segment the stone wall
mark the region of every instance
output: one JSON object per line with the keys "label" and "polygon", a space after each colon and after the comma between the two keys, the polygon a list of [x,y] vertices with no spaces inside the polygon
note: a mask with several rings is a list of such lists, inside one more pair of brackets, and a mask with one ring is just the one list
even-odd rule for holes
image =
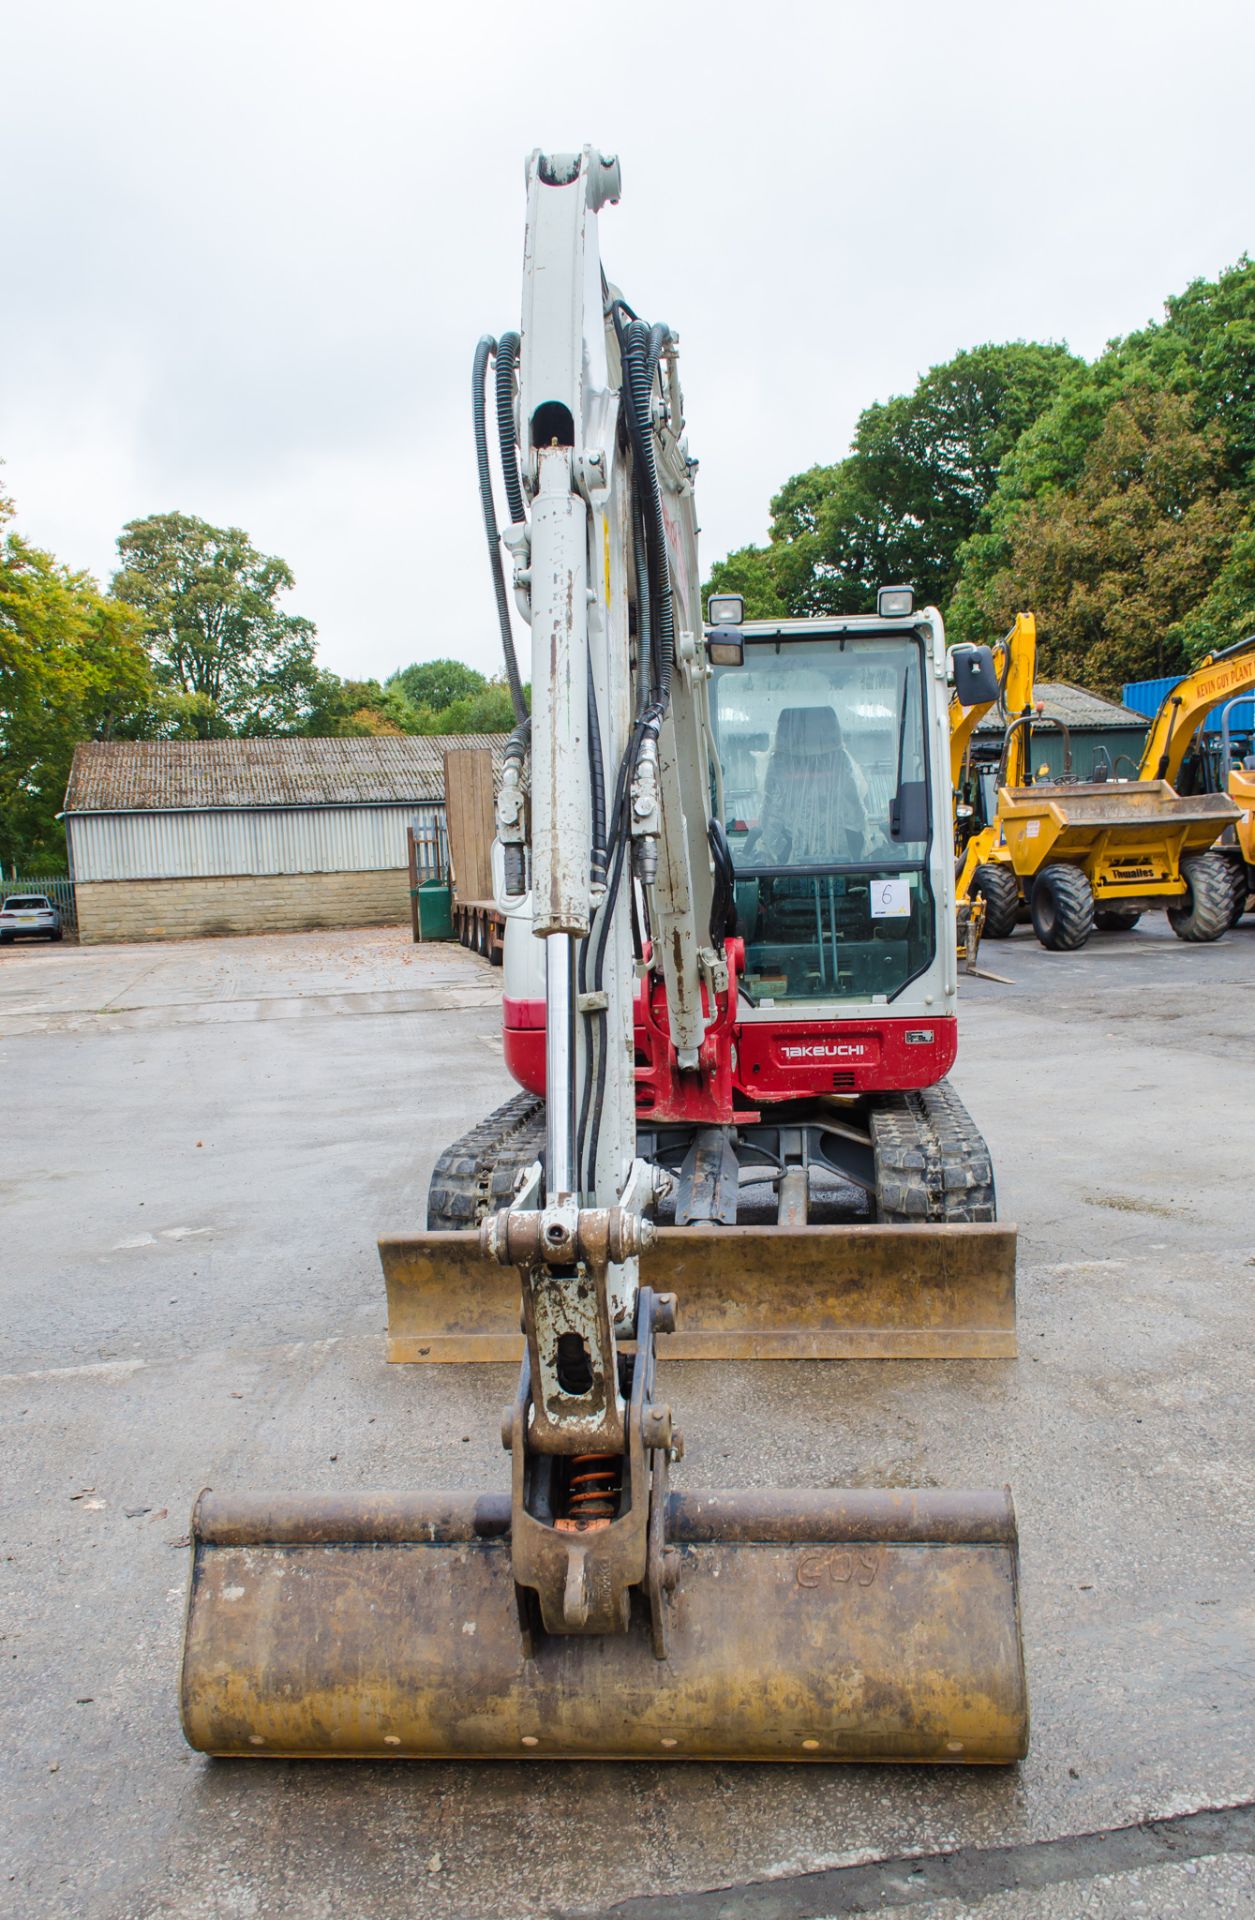
{"label": "stone wall", "polygon": [[80,943],[96,943],[349,926],[406,924],[410,915],[407,872],[387,870],[260,876],[230,876],[81,883],[75,887]]}

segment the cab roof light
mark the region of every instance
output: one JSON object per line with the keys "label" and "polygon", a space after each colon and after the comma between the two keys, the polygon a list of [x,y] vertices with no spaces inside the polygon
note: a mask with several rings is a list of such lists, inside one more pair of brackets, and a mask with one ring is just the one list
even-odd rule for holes
{"label": "cab roof light", "polygon": [[744,620],[744,600],[741,594],[726,594],[724,595],[712,595],[709,599],[707,609],[708,624],[713,627],[718,626],[740,627]]}
{"label": "cab roof light", "polygon": [[877,616],[883,619],[893,619],[911,616],[914,611],[914,589],[904,584],[879,588],[877,595]]}
{"label": "cab roof light", "polygon": [[707,605],[708,628],[706,635],[706,650],[711,665],[740,667],[744,660],[744,642],[741,627],[744,617],[744,598],[740,594],[711,595]]}

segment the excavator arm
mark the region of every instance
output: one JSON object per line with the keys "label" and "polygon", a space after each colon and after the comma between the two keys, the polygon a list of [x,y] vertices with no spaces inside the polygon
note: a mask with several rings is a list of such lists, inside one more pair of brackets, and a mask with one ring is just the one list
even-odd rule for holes
{"label": "excavator arm", "polygon": [[[1012,787],[1022,785],[1029,770],[1031,725],[1035,713],[1036,621],[1033,613],[1019,612],[1009,633],[991,649],[998,685],[997,699],[964,705],[957,688],[950,701],[950,743],[952,786],[957,794],[973,733],[985,715],[996,707],[1005,728],[1005,784]],[[998,841],[998,826],[989,822],[979,831],[971,834],[965,845],[957,887],[958,900],[968,900],[975,871],[989,856]]]}
{"label": "excavator arm", "polygon": [[[517,422],[527,516],[512,528],[515,597],[531,629],[533,690],[530,796],[532,933],[544,943],[547,1111],[543,1185],[485,1223],[484,1255],[519,1270],[528,1356],[515,1414],[515,1583],[533,1595],[548,1632],[611,1632],[626,1625],[629,1593],[647,1582],[649,1488],[675,1450],[669,1415],[652,1403],[653,1327],[671,1324],[671,1306],[638,1287],[638,1254],[651,1243],[658,1171],[635,1157],[633,885],[640,889],[650,936],[648,966],[661,971],[678,1071],[695,1073],[727,968],[709,944],[713,882],[707,828],[714,769],[699,605],[693,492],[671,330],[642,322],[604,280],[596,242],[596,212],[618,194],[618,165],[586,148],[581,155],[531,156]],[[613,1484],[621,1496],[616,1518],[600,1496]],[[620,1357],[624,1339],[636,1348],[630,1367]]]}
{"label": "excavator arm", "polygon": [[[995,706],[1005,722],[1033,713],[1036,646],[1036,621],[1032,613],[1019,613],[1010,632],[989,650],[999,689],[994,697],[966,702],[958,685],[950,697],[949,710],[951,785],[958,788],[974,731]],[[1026,746],[1010,749],[1017,757],[1008,764],[1008,784],[1019,784],[1024,770]],[[978,650],[955,648],[955,654]]]}
{"label": "excavator arm", "polygon": [[1207,656],[1192,672],[1178,681],[1163,699],[1147,735],[1137,775],[1139,780],[1162,780],[1174,787],[1178,786],[1183,761],[1205,716],[1219,701],[1255,689],[1255,634],[1224,650]]}

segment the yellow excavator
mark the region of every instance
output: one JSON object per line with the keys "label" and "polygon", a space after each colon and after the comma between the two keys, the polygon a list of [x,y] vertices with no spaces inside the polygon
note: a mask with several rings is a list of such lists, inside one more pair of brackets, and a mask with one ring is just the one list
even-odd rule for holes
{"label": "yellow excavator", "polygon": [[[1238,923],[1255,888],[1255,737],[1248,736],[1241,752],[1235,750],[1229,717],[1239,700],[1255,691],[1255,634],[1207,656],[1165,694],[1148,732],[1137,776],[1142,781],[1166,780],[1183,794],[1214,793],[1225,794],[1239,812],[1226,826],[1213,852],[1226,865],[1232,893],[1230,924]],[[1220,726],[1210,739],[1204,738],[1204,722],[1221,702]]]}
{"label": "yellow excavator", "polygon": [[[733,595],[700,605],[696,510],[673,331],[644,322],[602,272],[597,214],[620,195],[618,161],[591,149],[530,158],[521,333],[479,342],[472,379],[481,495],[506,658],[520,721],[505,752],[495,850],[504,915],[507,1060],[526,1091],[442,1162],[432,1201],[439,1224],[383,1246],[391,1302],[418,1342],[449,1336],[474,1358],[480,1334],[522,1357],[501,1430],[510,1470],[500,1493],[202,1494],[194,1512],[181,1702],[186,1738],[205,1753],[248,1756],[671,1759],[1007,1763],[1025,1753],[1028,1734],[1014,1515],[1007,1490],[673,1490],[683,1439],[656,1365],[696,1304],[698,1352],[758,1355],[752,1298],[776,1291],[783,1329],[801,1311],[808,1337],[785,1352],[832,1353],[879,1317],[857,1352],[901,1352],[887,1297],[922,1355],[971,1350],[975,1329],[952,1321],[974,1264],[994,1277],[998,1323],[1014,1268],[1014,1232],[995,1223],[987,1153],[943,1080],[954,1039],[955,958],[942,622],[903,588],[883,589],[875,615],[747,624]],[[849,1228],[811,1223],[809,1176],[823,1164],[864,1182],[891,1218]],[[502,543],[531,641],[532,712],[526,719],[511,634]],[[497,537],[483,393],[492,360],[507,529]],[[769,1183],[775,1219],[746,1221],[740,1187]],[[742,1479],[756,1480],[752,1408],[746,1409]],[[1004,1321],[980,1351],[1007,1352]],[[432,1328],[444,1302],[463,1325]]]}
{"label": "yellow excavator", "polygon": [[[1248,750],[1241,764],[1227,766],[1227,794],[1241,810],[1239,818],[1232,826],[1233,838],[1232,846],[1223,838],[1219,849],[1231,863],[1234,889],[1231,925],[1237,925],[1250,906],[1255,893],[1255,756]],[[1228,760],[1228,737],[1226,728],[1225,751]]]}
{"label": "yellow excavator", "polygon": [[[1036,622],[1034,614],[1020,612],[1008,634],[990,650],[957,645],[950,649],[948,675],[951,685],[948,716],[951,788],[954,796],[955,855],[961,870],[970,840],[993,820],[997,791],[981,785],[981,775],[972,762],[972,748],[977,727],[995,707],[1005,720],[1042,711],[1035,694]],[[1029,775],[1027,739],[1022,735],[1009,745],[1006,773],[1019,784]],[[985,651],[991,651],[995,685],[990,687],[979,657]],[[983,893],[969,889],[964,898],[984,901]]]}
{"label": "yellow excavator", "polygon": [[[1129,931],[1145,911],[1163,907],[1177,936],[1189,942],[1211,942],[1226,932],[1232,916],[1233,884],[1227,859],[1213,843],[1240,815],[1232,799],[1221,793],[1180,794],[1160,767],[1178,773],[1181,761],[1173,749],[1171,720],[1162,739],[1155,724],[1136,781],[1077,780],[1072,777],[1070,735],[1066,722],[1046,716],[1035,699],[1036,622],[1033,614],[1021,612],[1008,636],[992,650],[1000,681],[996,705],[1005,727],[997,779],[972,777],[968,757],[972,732],[992,703],[965,703],[957,678],[950,714],[952,779],[966,815],[958,879],[958,899],[984,898],[984,937],[1006,939],[1026,914],[1046,949],[1072,952],[1085,944],[1094,930]],[[1063,772],[1056,780],[1033,779],[1031,750],[1032,732],[1045,726],[1059,727],[1064,739]]]}

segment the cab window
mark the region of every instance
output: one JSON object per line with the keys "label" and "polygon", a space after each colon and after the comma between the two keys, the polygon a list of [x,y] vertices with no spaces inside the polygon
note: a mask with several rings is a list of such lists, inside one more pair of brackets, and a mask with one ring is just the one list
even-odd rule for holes
{"label": "cab window", "polygon": [[929,827],[921,646],[907,635],[746,642],[744,666],[716,670],[712,708],[724,788],[724,823],[736,872],[738,929],[746,941],[745,992],[755,1005],[890,999],[930,963],[935,949],[935,916],[927,866]]}

